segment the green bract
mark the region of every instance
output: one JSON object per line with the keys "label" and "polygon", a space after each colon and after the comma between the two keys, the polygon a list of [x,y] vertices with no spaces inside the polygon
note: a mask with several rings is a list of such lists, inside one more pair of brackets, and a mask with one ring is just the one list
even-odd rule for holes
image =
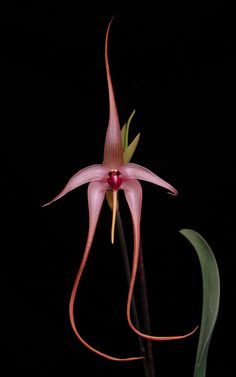
{"label": "green bract", "polygon": [[140,133],[136,135],[136,136],[130,144],[128,144],[128,140],[129,128],[131,121],[135,113],[135,109],[130,116],[126,124],[122,127],[121,132],[122,144],[124,152],[124,163],[128,163],[131,159],[134,153],[139,141],[140,135]]}

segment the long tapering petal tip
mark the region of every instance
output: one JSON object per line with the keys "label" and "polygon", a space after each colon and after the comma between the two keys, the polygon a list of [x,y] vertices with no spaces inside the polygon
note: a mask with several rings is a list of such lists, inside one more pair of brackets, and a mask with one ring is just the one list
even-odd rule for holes
{"label": "long tapering petal tip", "polygon": [[48,203],[41,205],[41,208],[45,207],[51,204],[50,203],[49,201]]}
{"label": "long tapering petal tip", "polygon": [[118,114],[115,99],[111,77],[108,58],[108,44],[109,32],[112,21],[114,16],[109,23],[106,34],[105,43],[105,62],[107,81],[108,86],[109,102],[109,119],[104,148],[104,164],[112,169],[119,165],[123,164],[123,152],[120,126]]}
{"label": "long tapering petal tip", "polygon": [[176,196],[179,194],[177,190],[173,187],[172,186],[172,190],[167,192],[169,195]]}

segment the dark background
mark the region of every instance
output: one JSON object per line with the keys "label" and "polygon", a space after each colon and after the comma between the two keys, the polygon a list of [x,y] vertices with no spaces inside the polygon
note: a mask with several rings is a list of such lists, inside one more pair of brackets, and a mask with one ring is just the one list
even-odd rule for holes
{"label": "dark background", "polygon": [[[55,376],[59,373],[68,376],[144,376],[141,363],[115,363],[99,358],[81,345],[73,334],[68,317],[68,304],[71,290],[82,255],[88,228],[86,187],[81,187],[51,206],[44,209],[40,206],[56,195],[73,173],[86,166],[102,161],[104,140],[108,119],[108,101],[104,59],[104,43],[106,28],[112,15],[116,14],[111,30],[109,56],[112,77],[121,124],[125,122],[135,108],[136,114],[131,127],[131,137],[141,131],[141,139],[133,161],[151,169],[178,189],[179,197],[170,197],[164,190],[147,183],[143,183],[142,237],[148,287],[153,335],[171,335],[187,332],[200,322],[201,310],[201,275],[196,254],[178,232],[182,228],[193,228],[202,234],[212,247],[219,266],[222,290],[220,312],[210,349],[207,376],[233,376],[233,352],[231,341],[234,330],[233,300],[234,290],[233,204],[235,195],[234,175],[235,169],[233,128],[235,124],[235,58],[234,13],[222,2],[210,7],[181,7],[133,8],[132,12],[114,7],[105,11],[84,10],[74,3],[47,2],[9,3],[9,8],[1,10],[1,137],[3,156],[2,172],[4,193],[2,200],[3,231],[1,261],[3,330],[1,335],[4,376],[22,373],[26,376]],[[126,324],[125,311],[127,289],[118,240],[113,248],[110,244],[110,229],[111,215],[105,203],[102,211],[90,257],[80,286],[75,314],[81,334],[93,345],[105,352],[119,356],[134,356],[138,354],[137,339]],[[192,338],[177,342],[153,344],[157,376],[192,376],[197,342],[197,333]],[[128,244],[132,252],[132,229],[129,214],[125,202],[121,200],[121,208]]]}

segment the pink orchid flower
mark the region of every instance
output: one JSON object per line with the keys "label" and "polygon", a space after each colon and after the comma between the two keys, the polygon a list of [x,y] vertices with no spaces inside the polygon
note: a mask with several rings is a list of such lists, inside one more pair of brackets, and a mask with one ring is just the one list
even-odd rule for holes
{"label": "pink orchid flower", "polygon": [[110,360],[119,361],[128,361],[142,359],[144,357],[137,357],[119,358],[111,356],[96,349],[90,345],[82,338],[77,329],[74,317],[74,303],[77,290],[92,244],[99,216],[106,192],[112,191],[113,195],[113,205],[111,235],[111,242],[114,243],[114,233],[117,205],[117,194],[118,190],[123,190],[131,213],[133,226],[134,242],[133,262],[127,302],[127,318],[129,325],[134,332],[138,335],[149,340],[164,341],[181,339],[187,337],[193,333],[196,329],[184,335],[174,336],[154,336],[143,333],[136,328],[132,322],[131,315],[131,304],[136,276],[138,265],[140,241],[140,223],[142,200],[142,190],[141,185],[138,180],[144,180],[164,188],[174,195],[177,195],[177,190],[168,183],[146,168],[142,166],[132,163],[125,163],[124,158],[119,120],[116,106],[108,61],[108,38],[111,20],[106,33],[105,46],[105,61],[109,98],[109,121],[105,140],[104,153],[104,159],[102,164],[95,164],[78,171],[75,175],[73,175],[64,188],[58,195],[44,206],[51,204],[79,186],[89,183],[88,188],[89,227],[86,245],[81,263],[75,280],[70,299],[69,308],[69,315],[71,324],[74,332],[82,344],[97,354]]}

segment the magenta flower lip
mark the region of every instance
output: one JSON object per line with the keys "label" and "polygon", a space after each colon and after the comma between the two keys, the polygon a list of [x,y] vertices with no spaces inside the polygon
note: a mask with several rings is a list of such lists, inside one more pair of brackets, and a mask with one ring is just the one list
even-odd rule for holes
{"label": "magenta flower lip", "polygon": [[62,191],[53,199],[44,205],[44,207],[56,201],[71,191],[83,185],[88,183],[89,228],[88,233],[87,240],[83,256],[75,281],[72,291],[69,306],[69,314],[72,327],[79,340],[88,348],[97,354],[110,360],[119,361],[128,361],[140,359],[143,357],[136,357],[120,358],[109,355],[96,349],[90,345],[82,338],[77,329],[74,318],[74,303],[78,286],[91,248],[99,216],[106,192],[112,190],[113,194],[113,209],[111,239],[114,243],[114,228],[116,213],[117,191],[123,189],[130,211],[133,225],[134,243],[133,264],[127,302],[127,319],[132,330],[140,336],[152,340],[157,340],[161,341],[181,339],[187,337],[193,333],[196,329],[185,335],[160,337],[145,334],[135,328],[132,322],[130,313],[131,309],[131,303],[137,270],[139,257],[140,235],[140,224],[142,201],[142,187],[138,180],[144,180],[164,188],[168,190],[171,194],[177,195],[177,190],[172,186],[147,168],[133,163],[124,163],[120,126],[108,61],[108,40],[109,32],[112,20],[111,19],[106,33],[105,46],[105,63],[108,86],[109,102],[109,120],[105,139],[103,163],[89,166],[79,171],[74,175],[70,179]]}
{"label": "magenta flower lip", "polygon": [[121,173],[120,172],[116,170],[109,171],[107,181],[112,190],[118,190],[121,185],[123,181],[123,180],[120,176]]}

